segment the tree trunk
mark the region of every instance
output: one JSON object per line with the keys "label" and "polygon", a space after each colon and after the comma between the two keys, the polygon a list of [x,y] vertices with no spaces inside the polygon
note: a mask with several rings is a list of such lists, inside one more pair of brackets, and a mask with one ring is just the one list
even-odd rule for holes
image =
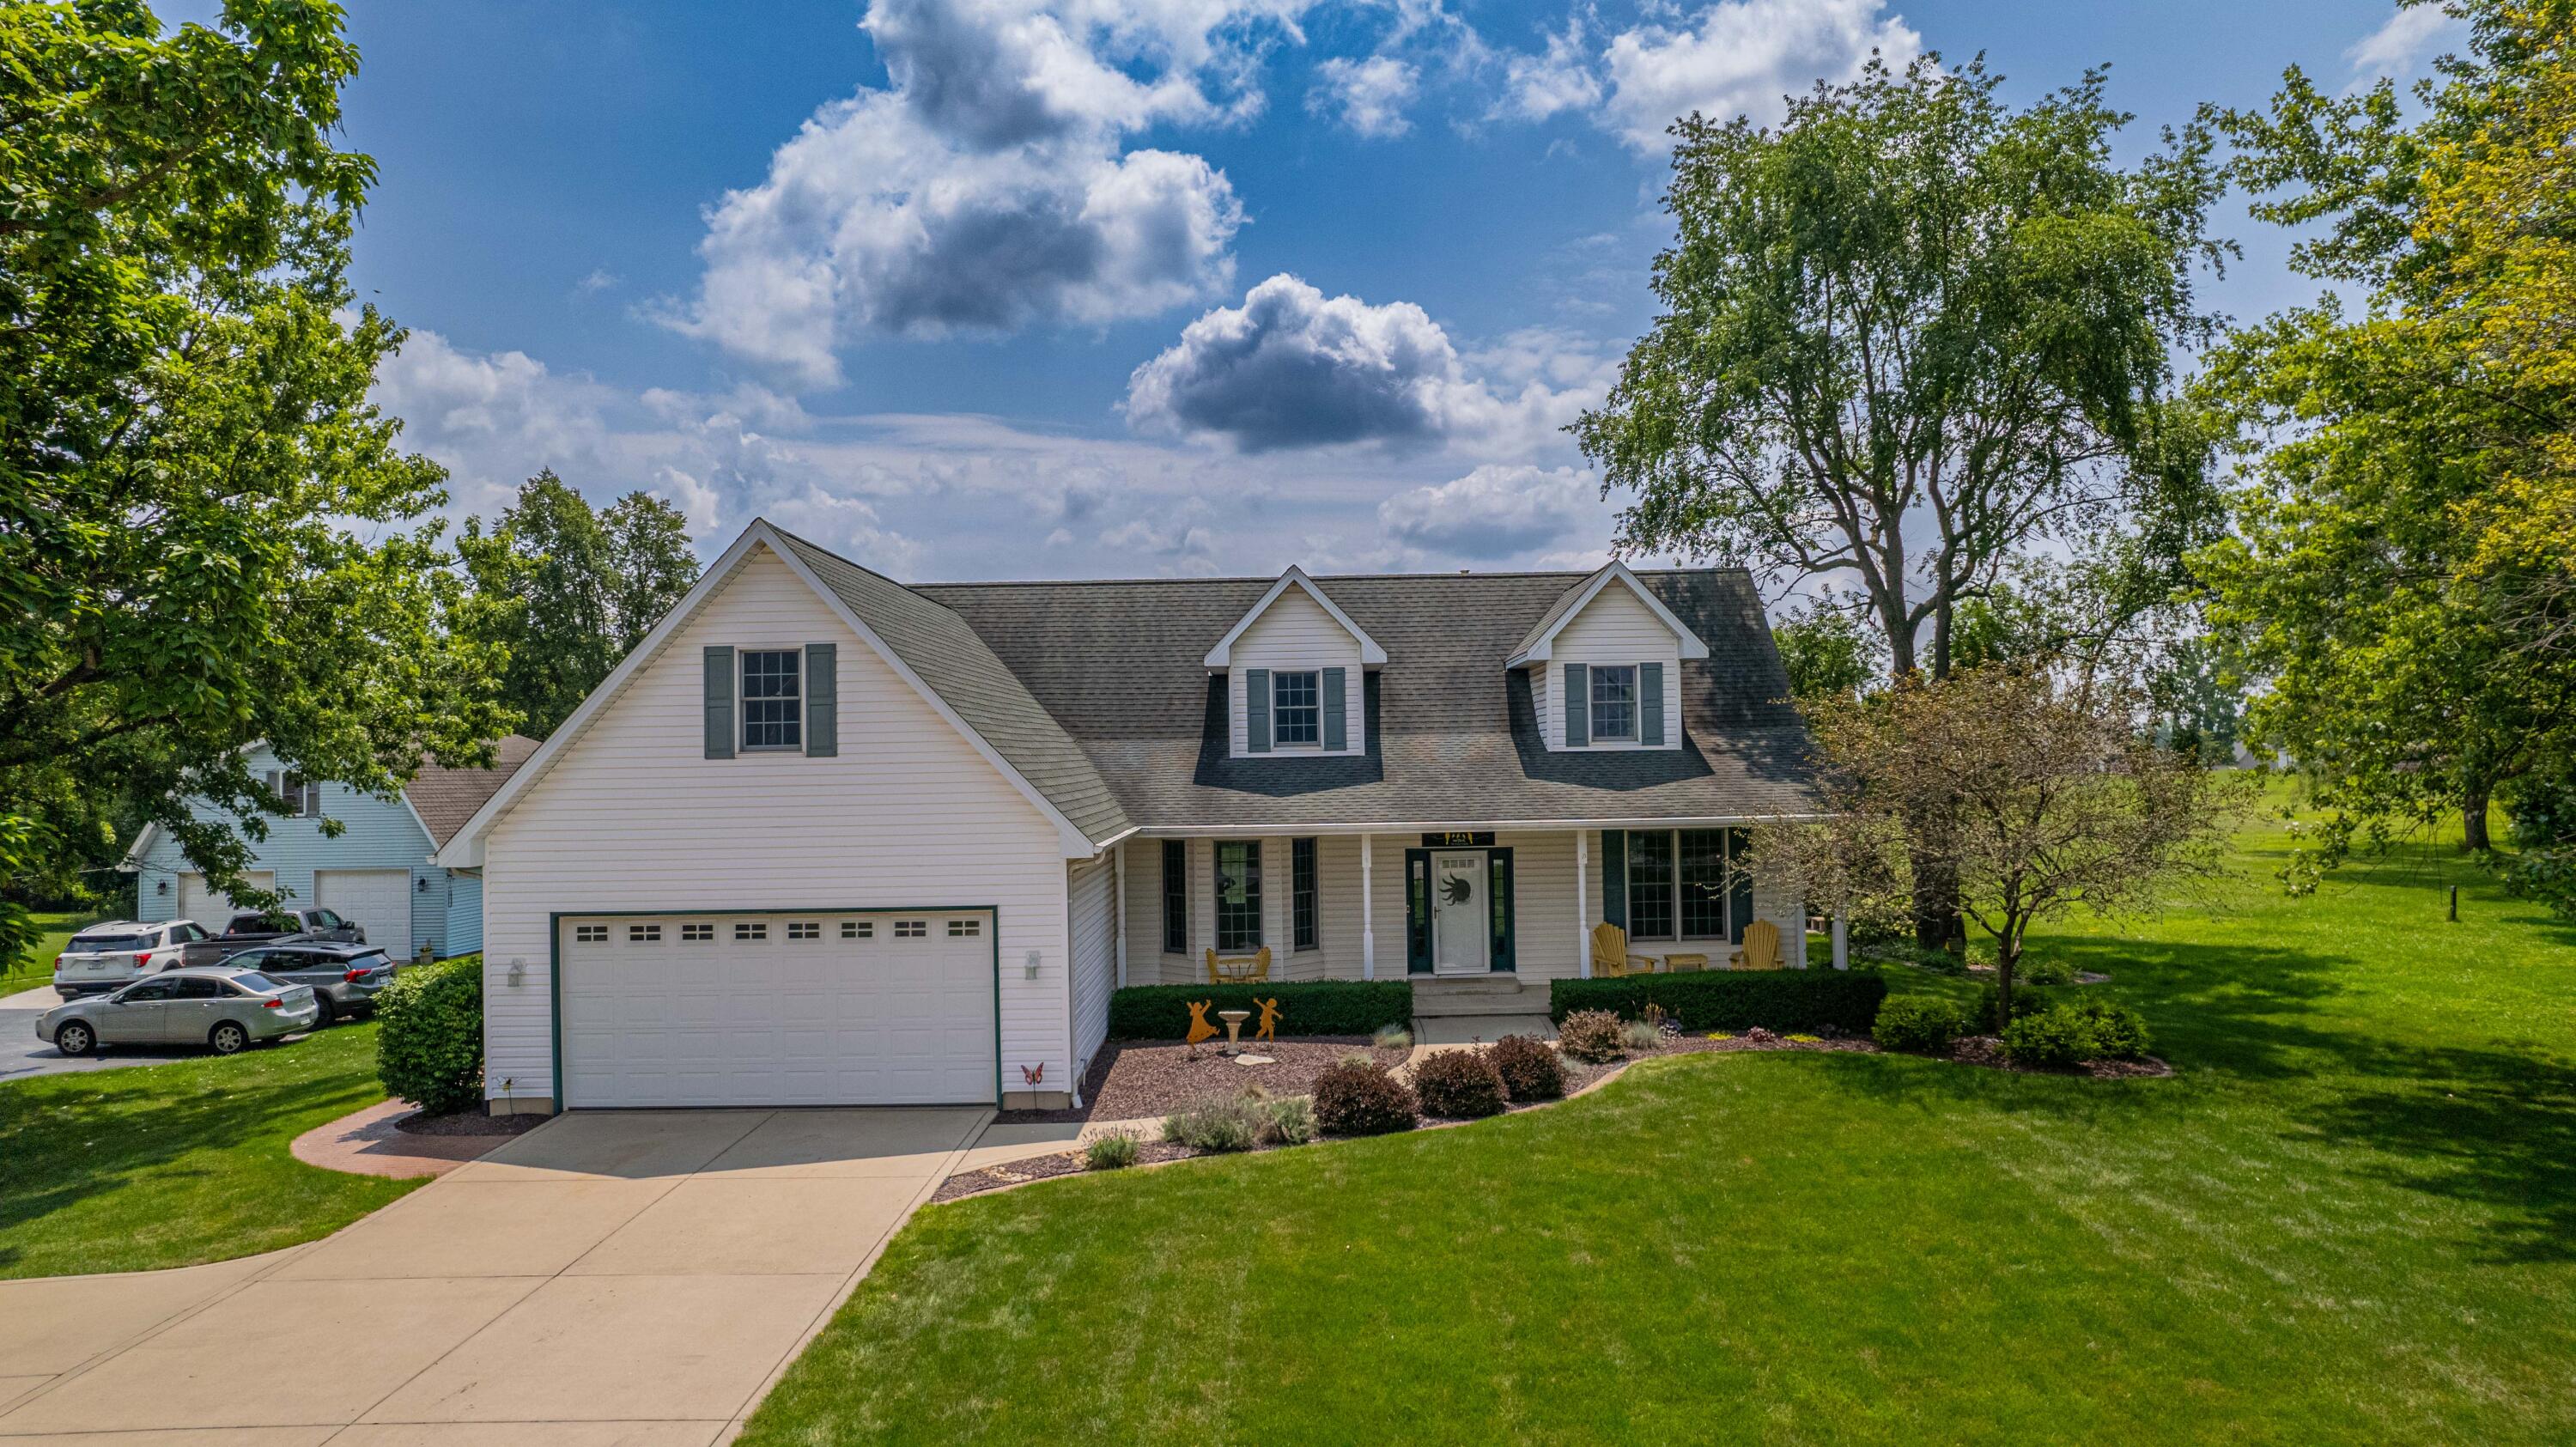
{"label": "tree trunk", "polygon": [[2464,835],[2464,849],[2488,853],[2492,848],[2488,825],[2490,797],[2485,788],[2479,787],[2471,790],[2464,799],[2462,805],[2462,819]]}
{"label": "tree trunk", "polygon": [[1963,934],[1958,905],[1958,885],[1955,873],[1946,864],[1917,862],[1913,874],[1913,914],[1917,946],[1924,949],[1948,950]]}

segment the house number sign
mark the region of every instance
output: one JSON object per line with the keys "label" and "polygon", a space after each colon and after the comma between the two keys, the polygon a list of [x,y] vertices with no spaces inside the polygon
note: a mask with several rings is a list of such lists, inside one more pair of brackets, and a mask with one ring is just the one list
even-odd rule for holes
{"label": "house number sign", "polygon": [[1433,848],[1466,847],[1489,848],[1495,845],[1495,834],[1491,832],[1450,831],[1446,832],[1424,832],[1421,836],[1422,847]]}

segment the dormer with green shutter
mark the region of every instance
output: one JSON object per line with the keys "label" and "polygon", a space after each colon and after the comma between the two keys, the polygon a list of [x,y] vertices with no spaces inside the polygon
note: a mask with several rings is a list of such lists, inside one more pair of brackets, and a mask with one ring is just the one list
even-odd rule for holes
{"label": "dormer with green shutter", "polygon": [[1505,667],[1527,669],[1539,727],[1550,751],[1597,751],[1681,748],[1681,662],[1709,657],[1708,646],[1623,564],[1614,561],[1564,593],[1523,639]]}
{"label": "dormer with green shutter", "polygon": [[1292,565],[1205,655],[1205,667],[1225,676],[1231,755],[1237,758],[1281,758],[1350,756],[1366,752],[1364,673],[1386,663],[1386,652],[1307,575]]}

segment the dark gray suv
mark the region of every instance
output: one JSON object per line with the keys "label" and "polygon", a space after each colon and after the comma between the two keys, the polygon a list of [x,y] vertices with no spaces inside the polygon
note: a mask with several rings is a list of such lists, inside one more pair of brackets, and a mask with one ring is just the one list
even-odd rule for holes
{"label": "dark gray suv", "polygon": [[382,949],[371,946],[298,939],[244,949],[226,958],[224,968],[253,971],[283,984],[311,987],[322,1012],[315,1028],[339,1019],[371,1014],[375,995],[392,982],[397,966]]}

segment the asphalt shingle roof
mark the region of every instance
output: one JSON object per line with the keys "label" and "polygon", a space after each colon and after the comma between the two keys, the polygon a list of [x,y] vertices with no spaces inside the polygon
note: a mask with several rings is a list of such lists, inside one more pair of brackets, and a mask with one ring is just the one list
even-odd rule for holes
{"label": "asphalt shingle roof", "polygon": [[540,741],[513,733],[495,741],[492,768],[452,768],[425,761],[404,791],[436,847],[441,849],[540,746]]}
{"label": "asphalt shingle roof", "polygon": [[[1591,575],[1564,573],[1380,575],[1315,580],[1389,654],[1364,680],[1368,725],[1364,758],[1230,760],[1222,676],[1209,678],[1203,655],[1268,589],[1273,579],[915,585],[907,590],[834,558],[856,580],[842,596],[874,627],[881,610],[927,647],[956,652],[979,707],[950,700],[980,731],[979,712],[1031,734],[1041,716],[1089,762],[1086,770],[1061,760],[1049,772],[1103,818],[1111,807],[1139,828],[1384,823],[1406,826],[1586,819],[1754,818],[1806,813],[1816,808],[1807,735],[1786,699],[1788,684],[1749,576],[1738,570],[1659,570],[1638,577],[1710,647],[1710,658],[1682,663],[1682,750],[1550,754],[1543,748],[1525,672],[1504,668],[1515,646]],[[915,665],[945,696],[950,686]]]}

